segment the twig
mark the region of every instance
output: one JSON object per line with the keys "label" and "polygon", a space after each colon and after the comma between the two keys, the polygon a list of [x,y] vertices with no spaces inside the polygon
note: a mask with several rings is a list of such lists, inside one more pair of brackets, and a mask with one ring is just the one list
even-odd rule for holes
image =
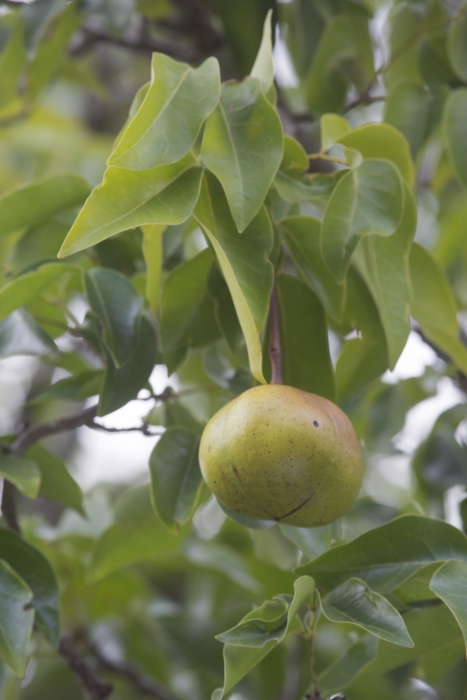
{"label": "twig", "polygon": [[270,324],[269,354],[272,370],[271,384],[282,384],[282,371],[281,362],[282,358],[281,349],[279,323],[278,301],[277,294],[277,282],[275,277],[271,295],[270,304],[270,312],[269,316]]}
{"label": "twig", "polygon": [[88,696],[89,700],[101,700],[110,696],[113,690],[113,686],[111,684],[101,681],[79,653],[76,650],[71,640],[67,636],[62,636],[58,650],[59,654],[63,657],[69,667],[76,675]]}
{"label": "twig", "polygon": [[144,423],[140,426],[124,428],[117,428],[107,427],[103,425],[98,423],[94,420],[89,420],[91,421],[85,423],[86,427],[97,430],[113,433],[141,432],[143,435],[153,437],[153,436],[162,435],[161,431],[150,431],[148,424]]}

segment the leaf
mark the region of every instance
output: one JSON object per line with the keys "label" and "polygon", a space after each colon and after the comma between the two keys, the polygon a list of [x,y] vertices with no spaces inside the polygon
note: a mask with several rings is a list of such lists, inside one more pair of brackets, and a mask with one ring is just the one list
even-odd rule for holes
{"label": "leaf", "polygon": [[389,368],[393,370],[406,344],[410,331],[410,305],[412,294],[409,265],[409,255],[417,223],[417,212],[415,199],[408,186],[404,185],[405,192],[403,217],[395,233],[391,237],[370,236],[361,241],[355,255],[355,262],[372,295],[378,310],[385,333],[388,350]]}
{"label": "leaf", "polygon": [[313,217],[298,216],[284,218],[280,223],[280,228],[283,232],[292,258],[302,278],[315,293],[318,297],[329,315],[339,322],[343,316],[346,299],[347,288],[345,283],[338,285],[325,264],[322,255],[320,246],[321,222]]}
{"label": "leaf", "polygon": [[57,213],[82,204],[89,194],[90,190],[88,183],[78,175],[64,173],[57,175],[50,175],[36,180],[28,184],[15,187],[3,193],[0,197],[0,236],[21,228],[37,224]]}
{"label": "leaf", "polygon": [[146,265],[146,298],[153,313],[157,318],[159,309],[159,300],[163,254],[163,234],[166,229],[166,225],[156,224],[141,227],[143,232],[142,252]]}
{"label": "leaf", "polygon": [[223,512],[231,519],[235,522],[245,527],[252,529],[266,529],[271,527],[275,525],[276,523],[272,521],[260,520],[246,516],[244,516],[239,513],[230,509],[226,506],[220,501],[216,497],[216,502]]}
{"label": "leaf", "polygon": [[272,10],[268,10],[264,24],[262,41],[254,64],[250,74],[250,76],[259,80],[262,90],[266,94],[273,84],[274,80],[274,70],[271,21],[272,19]]}
{"label": "leaf", "polygon": [[44,290],[55,282],[63,275],[70,272],[75,272],[77,269],[70,265],[58,263],[52,263],[43,265],[35,271],[23,275],[12,280],[0,288],[0,322],[4,319],[13,311],[19,307],[27,305],[37,299],[38,295]]}
{"label": "leaf", "polygon": [[338,283],[343,282],[353,253],[360,239],[369,234],[388,236],[394,233],[401,221],[404,206],[402,184],[397,170],[392,163],[385,160],[371,159],[364,161],[359,167],[347,173],[338,183],[329,201],[324,214],[321,232],[321,242],[324,261]]}
{"label": "leaf", "polygon": [[6,107],[18,97],[21,76],[26,62],[26,55],[23,44],[22,29],[22,22],[13,20],[13,25],[11,28],[6,45],[2,45],[2,51],[0,55],[0,108]]}
{"label": "leaf", "polygon": [[448,35],[447,44],[447,51],[450,64],[456,75],[462,82],[467,83],[467,21],[464,15],[454,21]]}
{"label": "leaf", "polygon": [[84,284],[86,295],[92,310],[99,319],[104,328],[104,341],[117,367],[119,367],[128,362],[135,351],[143,306],[143,300],[128,279],[123,275],[113,270],[95,267],[84,274]]}
{"label": "leaf", "polygon": [[374,659],[377,649],[378,639],[372,635],[366,635],[352,645],[332,663],[319,674],[318,679],[319,687],[322,692],[328,693],[337,691],[346,687],[358,676],[359,672],[363,669]]}
{"label": "leaf", "polygon": [[451,560],[445,563],[436,571],[431,580],[430,588],[449,608],[455,617],[462,631],[465,643],[467,648],[467,608],[466,604],[467,594],[467,561]]}
{"label": "leaf", "polygon": [[309,202],[315,203],[317,207],[324,207],[329,197],[332,193],[338,179],[345,174],[345,171],[340,171],[327,175],[320,174],[304,175],[300,176],[296,172],[286,171],[280,169],[277,173],[274,182],[274,186],[281,198],[288,202],[294,203]]}
{"label": "leaf", "polygon": [[184,428],[178,427],[167,428],[150,455],[149,465],[151,480],[151,493],[154,510],[164,526],[171,532],[176,532],[189,520],[193,513],[199,497],[202,481],[198,460],[199,437]]}
{"label": "leaf", "polygon": [[44,355],[52,353],[58,353],[58,348],[48,334],[37,324],[32,316],[24,309],[18,309],[10,314],[0,322],[0,357],[9,357],[15,355]]}
{"label": "leaf", "polygon": [[350,131],[350,126],[346,119],[337,114],[328,113],[330,114],[323,114],[320,119],[321,139],[321,151],[324,152],[328,150],[333,144],[340,141],[340,138]]}
{"label": "leaf", "polygon": [[327,328],[324,312],[320,302],[313,292],[297,278],[283,274],[278,277],[277,283],[280,335],[282,354],[283,383],[305,391],[323,396],[331,400],[335,399],[335,389],[334,374],[329,352]]}
{"label": "leaf", "polygon": [[67,468],[62,460],[51,454],[41,445],[36,444],[28,449],[26,453],[26,457],[34,462],[37,466],[40,472],[41,479],[40,483],[39,496],[56,501],[75,510],[84,516],[83,501],[83,495],[80,487],[69,473]]}
{"label": "leaf", "polygon": [[391,92],[387,101],[384,116],[385,122],[393,126],[405,136],[409,144],[412,157],[416,156],[427,134],[427,130],[429,111],[429,97],[423,86],[418,83],[405,80],[397,84]]}
{"label": "leaf", "polygon": [[88,574],[90,582],[97,582],[114,572],[127,567],[132,564],[145,561],[157,561],[176,556],[187,534],[186,528],[176,535],[169,534],[154,514],[150,500],[149,486],[131,488],[125,493],[117,507],[117,523],[104,532],[96,542],[92,552],[92,560]]}
{"label": "leaf", "polygon": [[147,224],[180,224],[189,218],[198,198],[202,169],[196,166],[193,158],[189,153],[184,159],[175,164],[157,167],[141,172],[112,167],[105,170],[103,182],[93,190],[67,236],[59,253],[59,257],[65,257],[96,244],[115,234],[128,229]]}
{"label": "leaf", "polygon": [[465,115],[467,107],[467,88],[461,88],[451,92],[445,103],[442,122],[442,130],[448,153],[451,162],[458,177],[463,184],[467,186],[467,128],[465,119]]}
{"label": "leaf", "polygon": [[464,372],[467,372],[467,350],[459,338],[459,328],[457,320],[456,304],[453,292],[440,266],[422,246],[414,243],[410,255],[410,271],[413,294],[411,313],[420,325],[426,337],[445,352],[456,366]]}
{"label": "leaf", "polygon": [[331,542],[331,531],[330,527],[326,526],[311,528],[301,528],[286,524],[280,524],[279,527],[283,535],[299,548],[307,559],[313,559],[329,549]]}
{"label": "leaf", "polygon": [[243,336],[231,294],[223,276],[217,266],[212,266],[208,281],[208,290],[214,304],[214,311],[216,320],[219,328],[228,346],[231,353],[234,354],[238,351],[243,342]]}
{"label": "leaf", "polygon": [[0,456],[0,476],[14,484],[18,489],[22,493],[29,498],[34,499],[37,497],[41,482],[41,474],[35,462],[13,454],[3,453]]}
{"label": "leaf", "polygon": [[28,646],[34,624],[34,610],[28,607],[33,596],[32,591],[22,578],[4,561],[0,560],[0,656],[11,668],[17,676],[23,677],[28,659]]}
{"label": "leaf", "polygon": [[103,370],[86,370],[56,382],[49,387],[43,392],[34,397],[34,402],[45,400],[83,400],[99,394],[100,388],[102,384],[103,374]]}
{"label": "leaf", "polygon": [[323,554],[312,562],[298,568],[297,573],[313,576],[317,585],[330,590],[338,586],[349,578],[355,577],[363,580],[374,590],[381,593],[389,592],[406,580],[419,569],[432,562],[443,562],[451,558],[467,559],[467,537],[454,527],[443,521],[410,515],[397,518],[358,537],[350,543],[338,546]]}
{"label": "leaf", "polygon": [[231,295],[246,342],[251,370],[254,377],[261,383],[265,382],[262,372],[262,353],[259,335],[265,324],[273,282],[273,268],[268,258],[272,248],[273,240],[271,225],[265,209],[261,210],[240,237],[237,232],[224,195],[218,182],[207,173],[203,182],[199,201],[194,214],[212,246]]}
{"label": "leaf", "polygon": [[184,553],[187,560],[196,567],[216,571],[222,574],[237,585],[250,592],[257,593],[261,587],[257,580],[252,576],[246,563],[242,555],[231,547],[222,544],[208,543],[195,540],[189,540],[184,549]]}
{"label": "leaf", "polygon": [[203,123],[219,102],[220,85],[219,66],[216,58],[211,57],[194,69],[161,53],[153,53],[151,68],[151,83],[142,103],[136,114],[125,129],[115,149],[108,160],[108,165],[133,170],[141,171],[174,163],[185,157],[193,146]]}
{"label": "leaf", "polygon": [[134,351],[129,361],[119,367],[116,366],[105,347],[103,349],[106,359],[106,367],[99,402],[98,415],[103,416],[114,411],[123,406],[129,401],[135,398],[138,393],[147,383],[156,362],[157,350],[155,332],[150,322],[142,315]]}
{"label": "leaf", "polygon": [[277,596],[245,616],[236,627],[217,637],[220,641],[229,640],[224,647],[224,686],[213,693],[212,700],[220,700],[253,668],[283,640],[286,635],[302,631],[302,624],[296,617],[297,612],[305,605],[314,605],[314,582],[310,577],[304,576],[294,581],[294,596],[292,600],[290,596]]}
{"label": "leaf", "polygon": [[58,587],[55,575],[48,561],[41,553],[12,531],[0,528],[0,558],[7,562],[26,583],[33,592],[32,604],[36,611],[35,622],[41,629],[45,637],[54,648],[58,646],[59,636],[59,600]]}
{"label": "leaf", "polygon": [[35,0],[34,4],[29,4],[24,7],[22,11],[25,32],[25,42],[30,55],[34,56],[37,46],[46,31],[49,24],[66,6],[66,0]]}
{"label": "leaf", "polygon": [[383,123],[376,124],[366,124],[352,130],[340,137],[339,142],[344,146],[353,148],[359,151],[364,159],[375,158],[388,160],[396,166],[402,177],[410,187],[413,186],[415,177],[414,166],[410,153],[409,145],[405,137],[393,126]]}
{"label": "leaf", "polygon": [[401,615],[383,596],[370,589],[366,583],[356,578],[350,578],[335,589],[322,599],[322,612],[330,621],[339,623],[344,622],[355,624],[359,626],[378,637],[392,643],[405,647],[413,647],[414,644],[409,635]]}
{"label": "leaf", "polygon": [[213,260],[212,252],[208,249],[203,251],[190,260],[178,266],[167,276],[162,290],[161,301],[161,322],[160,326],[162,347],[164,358],[170,374],[178,366],[184,357],[188,347],[193,344],[196,328],[201,321],[203,306],[209,300],[207,288],[209,274]]}
{"label": "leaf", "polygon": [[247,78],[242,84],[228,83],[223,85],[219,104],[207,120],[202,145],[201,154],[204,164],[220,181],[225,192],[236,227],[241,233],[249,225],[261,209],[265,197],[280,165],[283,152],[282,126],[277,114],[262,92],[259,81],[254,78]]}

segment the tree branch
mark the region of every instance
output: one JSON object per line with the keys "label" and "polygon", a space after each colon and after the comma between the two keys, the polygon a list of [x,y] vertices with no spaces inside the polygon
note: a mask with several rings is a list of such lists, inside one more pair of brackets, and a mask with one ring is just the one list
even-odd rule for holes
{"label": "tree branch", "polygon": [[150,437],[159,435],[162,433],[159,431],[151,431],[148,424],[144,423],[140,426],[125,428],[117,428],[107,427],[98,423],[94,420],[88,421],[90,422],[85,423],[86,427],[96,430],[104,431],[109,433],[136,432],[140,432],[144,435]]}
{"label": "tree branch", "polygon": [[278,300],[277,295],[277,282],[275,276],[270,302],[270,312],[269,316],[270,324],[269,357],[271,362],[272,370],[271,384],[282,384],[282,371],[281,362],[282,358],[281,349],[279,325]]}
{"label": "tree branch", "polygon": [[101,700],[110,696],[113,690],[113,686],[111,684],[101,681],[79,653],[76,650],[71,639],[62,635],[58,650],[59,654],[63,657],[69,667],[74,673],[85,690],[89,700]]}

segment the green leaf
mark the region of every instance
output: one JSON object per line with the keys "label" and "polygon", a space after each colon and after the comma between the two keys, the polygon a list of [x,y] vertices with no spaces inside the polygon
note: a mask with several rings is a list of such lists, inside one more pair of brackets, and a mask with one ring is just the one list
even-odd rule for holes
{"label": "green leaf", "polygon": [[212,266],[208,281],[208,290],[214,304],[214,311],[216,320],[219,328],[232,354],[236,353],[243,342],[243,336],[231,294],[223,276],[217,266]]}
{"label": "green leaf", "polygon": [[124,494],[117,509],[117,523],[104,532],[96,542],[92,554],[92,559],[89,571],[89,582],[96,582],[116,571],[138,562],[151,561],[157,561],[176,556],[187,534],[186,528],[176,535],[169,534],[154,514],[150,500],[149,486],[131,488]]}
{"label": "green leaf", "polygon": [[7,357],[15,355],[44,355],[52,353],[58,353],[58,348],[48,334],[38,325],[30,314],[24,309],[18,309],[7,316],[4,320],[0,322],[0,357]]}
{"label": "green leaf", "polygon": [[26,583],[33,592],[32,604],[36,611],[35,622],[41,629],[45,637],[54,648],[58,645],[59,637],[59,600],[58,587],[55,575],[48,561],[43,555],[14,532],[4,529],[0,529],[0,558],[7,562]]}
{"label": "green leaf", "polygon": [[310,201],[318,207],[324,207],[338,180],[346,171],[337,171],[329,175],[317,174],[311,174],[299,175],[295,172],[290,171],[285,171],[280,169],[277,173],[274,182],[274,186],[281,198],[287,202],[296,203],[306,202]]}
{"label": "green leaf", "polygon": [[44,290],[55,282],[66,273],[75,272],[77,269],[70,265],[58,263],[52,263],[43,265],[35,271],[16,278],[6,284],[0,288],[0,322],[4,319],[13,311],[19,307],[27,305],[37,299],[38,295]]}
{"label": "green leaf", "polygon": [[95,267],[84,274],[84,285],[87,297],[92,310],[99,319],[104,328],[104,341],[117,367],[119,367],[128,362],[135,351],[143,306],[143,300],[128,279],[123,275],[113,270]]}
{"label": "green leaf", "polygon": [[114,411],[123,406],[129,401],[135,398],[138,393],[147,383],[156,362],[157,352],[155,331],[151,323],[143,316],[139,325],[139,330],[134,351],[129,361],[119,367],[116,366],[110,354],[104,346],[103,351],[106,357],[106,366],[104,378],[100,394],[98,415],[103,416]]}
{"label": "green leaf", "polygon": [[456,75],[462,82],[467,83],[467,20],[464,15],[456,19],[453,24],[448,35],[447,44],[447,51],[450,64]]}
{"label": "green leaf", "polygon": [[41,481],[41,473],[36,463],[26,458],[3,452],[0,456],[0,476],[12,483],[17,487],[19,491],[29,498],[34,499],[38,496]]}
{"label": "green leaf", "polygon": [[297,216],[283,219],[280,223],[280,228],[283,232],[292,258],[302,278],[317,295],[329,315],[338,322],[342,320],[346,299],[347,286],[345,282],[341,285],[337,284],[324,262],[320,248],[321,222],[313,217]]}
{"label": "green leaf", "polygon": [[18,97],[21,76],[26,62],[26,54],[24,49],[22,33],[22,26],[21,21],[14,21],[6,45],[0,55],[0,108],[6,107]]}
{"label": "green leaf", "polygon": [[329,549],[331,542],[331,528],[326,526],[311,528],[301,528],[286,524],[280,524],[279,527],[283,535],[298,547],[303,553],[307,559],[313,559]]}
{"label": "green leaf", "polygon": [[454,527],[443,521],[416,516],[403,516],[365,533],[351,542],[334,548],[323,554],[312,562],[298,568],[297,573],[312,575],[317,584],[327,590],[333,589],[348,579],[354,577],[362,579],[374,590],[381,593],[389,592],[397,587],[419,569],[432,562],[443,562],[451,558],[467,559],[467,537]]}
{"label": "green leaf", "polygon": [[409,145],[405,137],[395,128],[389,124],[380,123],[378,124],[366,124],[356,128],[340,137],[339,142],[343,145],[358,150],[364,158],[375,158],[389,160],[398,168],[402,177],[409,186],[413,186],[415,177],[414,165],[410,153]]}
{"label": "green leaf", "polygon": [[188,347],[193,344],[197,327],[204,321],[203,316],[204,305],[209,301],[207,287],[209,274],[213,260],[212,251],[204,250],[189,261],[178,266],[168,275],[162,288],[161,303],[161,322],[160,326],[162,349],[169,373],[173,372],[183,359]]}
{"label": "green leaf", "polygon": [[50,23],[66,6],[66,0],[35,0],[34,4],[29,4],[25,6],[22,12],[24,23],[25,42],[30,55],[34,55],[37,45],[42,38]]}
{"label": "green leaf", "polygon": [[440,266],[421,245],[413,244],[410,255],[410,271],[413,294],[411,313],[420,325],[426,337],[434,343],[446,353],[455,365],[464,372],[467,372],[467,350],[459,338],[459,328],[457,320],[456,304],[453,292]]}
{"label": "green leaf", "polygon": [[382,236],[389,236],[394,233],[401,221],[404,205],[402,183],[397,169],[389,161],[378,159],[367,159],[357,168],[347,173],[338,183],[329,201],[324,214],[321,232],[321,241],[323,256],[326,264],[338,283],[343,282],[353,253],[360,239],[367,235],[374,234]]}
{"label": "green leaf", "polygon": [[443,134],[449,156],[456,173],[461,182],[467,186],[467,125],[465,119],[465,115],[467,107],[467,88],[462,88],[452,92],[445,102],[442,123]]}
{"label": "green leaf", "polygon": [[308,170],[309,164],[309,160],[306,152],[300,142],[290,136],[285,134],[283,138],[284,147],[282,160],[280,165],[280,169],[283,173],[293,175],[299,175],[304,173]]}
{"label": "green leaf", "polygon": [[355,624],[380,638],[404,647],[413,647],[414,643],[411,639],[401,616],[394,606],[390,604],[386,598],[370,589],[365,582],[356,578],[350,578],[335,589],[322,599],[322,610],[324,614],[330,621],[339,623],[344,622]]}
{"label": "green leaf", "polygon": [[11,668],[17,676],[23,677],[28,659],[28,646],[34,624],[34,610],[29,607],[33,595],[31,590],[22,578],[4,561],[0,560],[0,656]]}
{"label": "green leaf", "polygon": [[138,171],[171,164],[185,157],[193,146],[203,123],[219,102],[220,86],[219,65],[217,59],[211,57],[194,69],[187,64],[176,61],[162,53],[153,53],[151,69],[151,84],[139,109],[124,131],[115,149],[108,160],[108,165]]}
{"label": "green leaf", "polygon": [[222,87],[220,103],[207,120],[202,144],[201,155],[206,166],[220,181],[225,192],[236,227],[241,233],[249,225],[260,210],[267,192],[281,163],[283,148],[282,126],[277,114],[262,92],[259,81],[254,78],[247,78],[242,84],[228,83]]}
{"label": "green leaf", "polygon": [[37,224],[57,213],[82,204],[89,194],[90,190],[88,183],[78,175],[64,173],[57,175],[50,175],[34,181],[28,184],[15,187],[3,193],[0,198],[0,236],[24,227]]}
{"label": "green leaf", "polygon": [[450,560],[438,569],[431,579],[430,588],[449,608],[455,617],[462,631],[465,643],[467,648],[467,608],[466,604],[467,596],[467,561]]}
{"label": "green leaf", "polygon": [[371,236],[362,240],[355,254],[355,262],[375,301],[385,333],[388,350],[389,367],[392,371],[404,348],[410,332],[410,305],[412,294],[409,265],[409,255],[417,223],[417,212],[415,199],[408,186],[404,185],[405,193],[403,218],[394,234],[387,238]]}
{"label": "green leaf", "polygon": [[429,100],[428,95],[423,86],[416,82],[404,81],[397,84],[390,94],[386,103],[384,121],[393,126],[405,136],[409,144],[412,157],[416,156],[426,136],[429,107]]}
{"label": "green leaf", "polygon": [[350,131],[350,126],[346,119],[337,114],[328,113],[330,114],[323,114],[320,119],[321,139],[321,151],[325,152],[334,144],[340,141],[341,137]]}
{"label": "green leaf", "polygon": [[322,671],[318,677],[319,689],[327,694],[345,688],[359,673],[363,669],[374,659],[377,650],[378,640],[374,635],[367,635],[358,640],[329,666]]}
{"label": "green leaf", "polygon": [[268,258],[273,246],[273,238],[271,225],[266,211],[263,207],[240,237],[237,232],[220,185],[213,177],[207,174],[203,180],[200,198],[195,211],[195,215],[213,248],[231,295],[246,342],[251,370],[254,377],[261,383],[265,382],[262,372],[262,353],[259,335],[266,321],[273,282],[273,268]]}
{"label": "green leaf", "polygon": [[40,470],[40,475],[41,479],[40,483],[39,496],[56,501],[65,505],[84,515],[83,504],[83,495],[81,489],[69,472],[63,461],[50,453],[40,445],[36,444],[27,450],[26,457],[34,462]]}
{"label": "green leaf", "polygon": [[266,529],[275,525],[276,523],[272,521],[263,520],[259,520],[246,516],[244,516],[239,513],[228,508],[220,501],[216,499],[219,506],[224,513],[235,522],[247,528],[254,529]]}
{"label": "green leaf", "polygon": [[237,585],[250,592],[256,593],[262,588],[257,580],[252,576],[243,556],[234,549],[224,544],[209,543],[192,539],[187,542],[184,548],[184,553],[187,560],[196,567],[216,571],[222,574],[231,581]]}
{"label": "green leaf", "polygon": [[226,640],[224,648],[224,665],[225,671],[223,688],[217,689],[212,696],[212,700],[220,700],[253,668],[283,640],[286,635],[301,632],[303,628],[302,624],[295,616],[304,605],[310,606],[314,605],[314,582],[309,576],[302,576],[294,582],[294,597],[288,596],[277,596],[245,616],[236,627],[217,637],[220,641]]}
{"label": "green leaf", "polygon": [[142,248],[143,255],[146,265],[146,298],[153,313],[157,318],[159,310],[159,301],[163,254],[163,234],[166,229],[166,225],[156,224],[154,225],[142,226],[143,237]]}
{"label": "green leaf", "polygon": [[272,10],[268,10],[264,24],[262,41],[254,64],[250,74],[250,76],[259,80],[262,90],[266,94],[273,84],[274,80],[274,70],[271,21],[272,19]]}
{"label": "green leaf", "polygon": [[198,198],[202,169],[196,166],[193,158],[189,153],[185,158],[177,163],[140,172],[111,167],[106,170],[103,182],[93,190],[70,231],[59,253],[59,257],[65,257],[98,243],[115,234],[128,229],[147,224],[179,224],[188,219],[192,212]]}
{"label": "green leaf", "polygon": [[86,370],[56,382],[43,392],[35,396],[33,401],[50,400],[83,400],[99,394],[100,388],[102,384],[103,374],[103,370]]}
{"label": "green leaf", "polygon": [[202,479],[198,461],[199,437],[185,429],[180,427],[172,427],[167,429],[158,442],[150,456],[149,465],[151,480],[151,491],[152,501],[156,514],[167,529],[172,532],[177,532],[191,517],[196,506],[202,484]]}
{"label": "green leaf", "polygon": [[334,374],[329,352],[327,328],[324,312],[320,302],[313,292],[297,278],[287,275],[279,275],[277,282],[280,334],[282,353],[282,370],[284,383],[305,391],[323,396],[331,400],[335,399],[335,389]]}

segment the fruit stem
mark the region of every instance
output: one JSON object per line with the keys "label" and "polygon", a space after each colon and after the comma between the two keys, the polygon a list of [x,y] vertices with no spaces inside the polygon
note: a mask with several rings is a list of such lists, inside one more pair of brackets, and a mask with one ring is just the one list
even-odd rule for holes
{"label": "fruit stem", "polygon": [[280,338],[279,325],[278,299],[277,294],[277,281],[275,275],[270,301],[270,311],[269,315],[270,325],[269,354],[272,370],[271,384],[282,384],[282,376],[281,359],[282,359]]}

